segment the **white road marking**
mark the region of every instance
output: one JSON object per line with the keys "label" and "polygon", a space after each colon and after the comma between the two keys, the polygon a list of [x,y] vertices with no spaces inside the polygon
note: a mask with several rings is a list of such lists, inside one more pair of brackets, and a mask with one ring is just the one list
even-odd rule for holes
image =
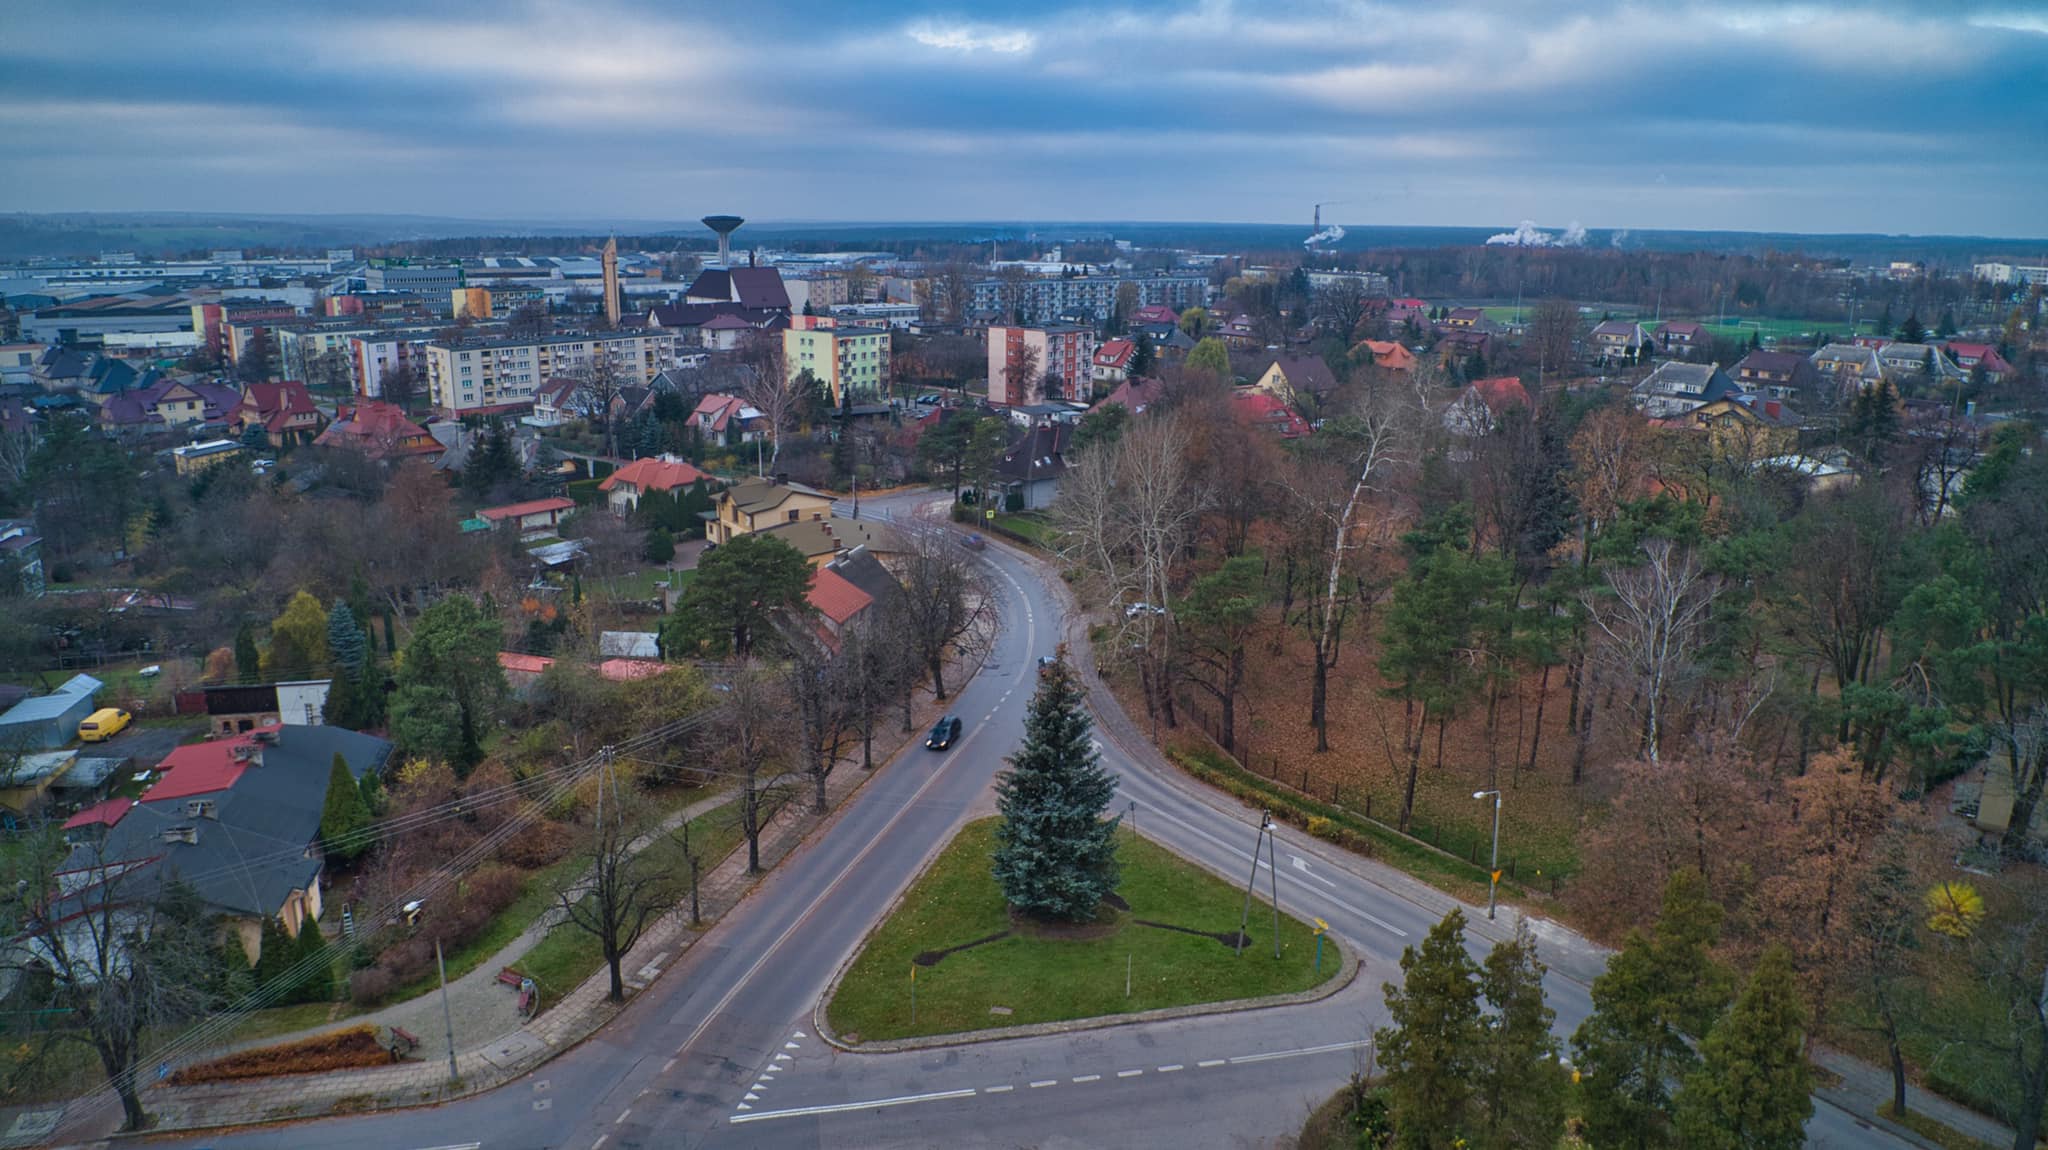
{"label": "white road marking", "polygon": [[793,1041],[785,1043],[784,1049],[800,1049],[800,1044]]}
{"label": "white road marking", "polygon": [[1356,1049],[1372,1045],[1371,1039],[1349,1042],[1328,1044],[1320,1046],[1233,1057],[1227,1060],[1230,1065],[1237,1065],[1276,1060]]}
{"label": "white road marking", "polygon": [[[739,1111],[748,1111],[753,1110],[751,1106],[742,1102],[735,1109]],[[594,1146],[592,1150],[596,1150]]]}
{"label": "white road marking", "polygon": [[1077,1084],[1087,1083],[1099,1081],[1102,1076],[1098,1074],[1093,1074],[1089,1075],[1072,1077],[1071,1081]]}
{"label": "white road marking", "polygon": [[752,1089],[757,1091],[768,1089],[764,1079],[763,1081],[758,1081],[753,1085]]}
{"label": "white road marking", "polygon": [[1140,1076],[1145,1072],[1141,1069],[1130,1069],[1117,1072],[1117,1078],[1122,1079]]}
{"label": "white road marking", "polygon": [[758,1076],[758,1081],[774,1081],[776,1075],[769,1073],[764,1073]]}
{"label": "white road marking", "polygon": [[669,1058],[663,1065],[660,1072],[665,1075],[672,1070],[677,1060],[674,1058]]}
{"label": "white road marking", "polygon": [[798,1039],[805,1039],[807,1036],[803,1031],[793,1032],[793,1038]]}
{"label": "white road marking", "polygon": [[532,1102],[532,1109],[536,1112],[545,1111],[551,1109],[552,1105],[552,1099],[540,1099]]}
{"label": "white road marking", "polygon": [[[1162,809],[1154,804],[1143,803],[1156,813],[1156,817],[1178,824],[1192,833],[1213,843],[1241,859],[1251,857],[1238,847],[1222,840]],[[1356,915],[1402,938],[1408,937],[1409,933],[1378,917],[1334,897],[1325,895],[1325,899],[1339,908]],[[1260,863],[1261,869],[1271,869]]]}
{"label": "white road marking", "polygon": [[426,1148],[426,1150],[480,1150],[482,1143],[478,1142],[452,1144],[436,1147]]}
{"label": "white road marking", "polygon": [[631,1115],[631,1108],[629,1107],[621,1112],[615,1120],[615,1124],[621,1124]]}
{"label": "white road marking", "polygon": [[782,1052],[778,1052],[772,1061],[777,1062],[785,1061],[790,1059],[790,1056],[786,1053]]}
{"label": "white road marking", "polygon": [[[599,1150],[608,1138],[608,1135],[600,1135],[592,1144],[591,1150]],[[471,1146],[480,1147],[480,1144],[473,1144]]]}
{"label": "white road marking", "polygon": [[1014,1090],[1014,1086],[1010,1085],[1001,1085],[999,1086],[992,1086],[983,1088],[983,1094],[992,1094],[1007,1093]]}
{"label": "white road marking", "polygon": [[743,1101],[750,1102],[759,1100],[759,1095],[752,1091],[748,1091],[743,1097]]}
{"label": "white road marking", "polygon": [[736,1124],[774,1118],[828,1114],[876,1109],[936,1101],[973,1097],[978,1093],[974,1088],[856,1102],[808,1107],[777,1111],[766,1111],[728,1118],[729,1123]]}
{"label": "white road marking", "polygon": [[1308,862],[1299,855],[1291,855],[1293,868],[1335,890],[1336,884],[1320,875],[1313,873],[1310,869]]}
{"label": "white road marking", "polygon": [[1199,1068],[1208,1068],[1226,1065],[1227,1060],[1223,1059],[1212,1059],[1202,1061],[1197,1064]]}
{"label": "white road marking", "polygon": [[1162,1073],[1179,1071],[1185,1068],[1182,1064],[1171,1064],[1159,1066],[1157,1070]]}
{"label": "white road marking", "polygon": [[1058,1084],[1056,1080],[1038,1080],[1030,1083],[1030,1088],[1036,1089],[1054,1086]]}

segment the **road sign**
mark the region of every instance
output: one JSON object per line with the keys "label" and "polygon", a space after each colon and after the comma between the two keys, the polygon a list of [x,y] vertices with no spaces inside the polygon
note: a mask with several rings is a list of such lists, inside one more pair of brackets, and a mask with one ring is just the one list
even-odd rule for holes
{"label": "road sign", "polygon": [[985,518],[990,521],[993,521],[996,517],[996,511],[992,508],[985,511]]}
{"label": "road sign", "polygon": [[1504,872],[1499,869],[1490,871],[1492,883],[1497,885],[1500,881]]}
{"label": "road sign", "polygon": [[1326,932],[1329,928],[1327,922],[1318,917],[1313,919],[1315,926],[1314,933],[1319,936]]}

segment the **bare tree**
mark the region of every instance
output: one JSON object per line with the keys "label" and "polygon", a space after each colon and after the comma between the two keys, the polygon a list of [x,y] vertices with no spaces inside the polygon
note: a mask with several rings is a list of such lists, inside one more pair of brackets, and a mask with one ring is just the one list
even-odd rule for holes
{"label": "bare tree", "polygon": [[742,398],[761,413],[769,427],[770,451],[767,466],[770,471],[778,460],[782,437],[793,428],[806,400],[803,388],[787,372],[779,334],[768,333],[756,336],[750,344],[748,358],[754,369],[752,378],[744,388]]}
{"label": "bare tree", "polygon": [[565,923],[597,939],[610,973],[609,1001],[624,1002],[623,960],[651,922],[679,905],[686,892],[677,875],[662,866],[647,849],[652,831],[648,819],[632,815],[617,789],[616,774],[607,763],[598,779],[599,797],[592,827],[581,854],[590,864],[589,872],[557,887],[554,893]]}
{"label": "bare tree", "polygon": [[24,412],[21,418],[14,420],[0,420],[0,488],[19,486],[27,481],[31,461],[37,448],[38,440],[32,424]]}
{"label": "bare tree", "polygon": [[1581,321],[1577,309],[1570,300],[1562,297],[1549,297],[1538,304],[1530,328],[1530,346],[1537,356],[1540,371],[1564,374],[1575,361],[1581,332]]}
{"label": "bare tree", "polygon": [[1641,716],[1639,753],[1657,762],[1679,692],[1689,685],[1697,670],[1697,658],[1710,637],[1713,605],[1721,590],[1719,581],[1704,571],[1696,555],[1663,539],[1650,539],[1640,546],[1644,561],[1633,568],[1613,568],[1606,573],[1605,592],[1587,591],[1584,601],[1599,649],[1613,669],[1634,687],[1634,704]]}
{"label": "bare tree", "polygon": [[998,626],[998,603],[983,566],[971,558],[944,532],[921,531],[912,535],[896,573],[903,590],[897,616],[905,643],[930,679],[936,699],[947,698],[943,669],[949,654],[965,657],[988,651]]}
{"label": "bare tree", "polygon": [[826,782],[857,728],[852,699],[859,689],[858,674],[843,650],[835,651],[815,636],[788,635],[794,654],[783,671],[784,689],[798,716],[805,770],[813,782],[813,812],[823,815],[828,809]]}
{"label": "bare tree", "polygon": [[31,1046],[32,1059],[65,1041],[92,1047],[123,1109],[125,1130],[140,1130],[148,1124],[138,1079],[148,1029],[192,1020],[219,1006],[216,924],[190,887],[171,881],[162,869],[111,858],[94,846],[71,852],[54,826],[24,838],[3,863],[13,897],[0,904],[0,927],[11,941],[4,961],[26,994],[22,1001],[29,1010],[65,1018],[63,1027],[40,1033]]}
{"label": "bare tree", "polygon": [[616,455],[616,423],[614,405],[626,380],[619,366],[611,356],[600,348],[576,373],[579,384],[576,394],[576,404],[599,431],[601,439],[600,453],[609,456]]}
{"label": "bare tree", "polygon": [[760,873],[759,835],[780,796],[780,769],[785,763],[791,735],[785,702],[768,672],[746,659],[734,667],[729,682],[724,684],[726,701],[720,712],[725,740],[721,752],[724,767],[743,781],[738,810],[739,823],[748,845],[748,873]]}

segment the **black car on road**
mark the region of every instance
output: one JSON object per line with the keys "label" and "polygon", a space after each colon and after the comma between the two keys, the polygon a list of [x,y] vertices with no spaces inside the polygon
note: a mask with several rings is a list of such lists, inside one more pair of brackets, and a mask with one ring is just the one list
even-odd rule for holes
{"label": "black car on road", "polygon": [[932,750],[944,750],[950,747],[959,737],[962,727],[962,723],[958,716],[946,716],[937,722],[926,739],[925,746]]}

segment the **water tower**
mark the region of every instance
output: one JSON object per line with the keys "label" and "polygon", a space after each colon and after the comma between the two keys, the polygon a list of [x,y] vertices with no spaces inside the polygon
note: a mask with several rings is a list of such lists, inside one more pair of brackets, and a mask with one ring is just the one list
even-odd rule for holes
{"label": "water tower", "polygon": [[718,262],[721,267],[730,267],[730,234],[744,223],[744,218],[732,215],[712,215],[702,218],[701,222],[718,235]]}

